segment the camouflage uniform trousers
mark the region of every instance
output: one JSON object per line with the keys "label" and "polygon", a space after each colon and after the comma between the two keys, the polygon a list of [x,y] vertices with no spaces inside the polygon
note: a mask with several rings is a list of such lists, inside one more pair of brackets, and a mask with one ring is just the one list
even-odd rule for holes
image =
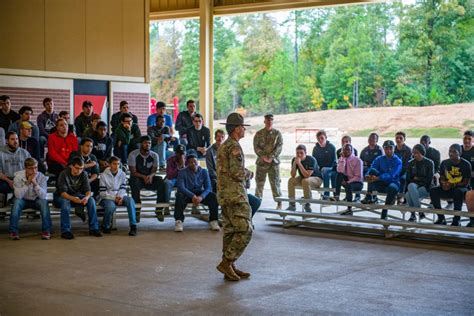
{"label": "camouflage uniform trousers", "polygon": [[222,210],[223,228],[223,257],[232,262],[237,260],[242,254],[250,242],[252,235],[252,226],[250,218],[251,211],[248,202],[243,202],[234,204],[221,205]]}
{"label": "camouflage uniform trousers", "polygon": [[256,185],[255,195],[261,199],[263,195],[263,190],[265,183],[267,175],[268,174],[269,181],[271,186],[272,194],[274,198],[281,196],[281,182],[280,175],[279,164],[262,164],[264,165],[257,164],[256,169],[256,173],[255,177]]}

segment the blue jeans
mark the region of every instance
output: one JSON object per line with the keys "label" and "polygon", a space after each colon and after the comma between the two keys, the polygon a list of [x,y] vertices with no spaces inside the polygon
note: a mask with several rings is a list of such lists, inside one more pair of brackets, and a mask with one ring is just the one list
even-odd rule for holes
{"label": "blue jeans", "polygon": [[[102,199],[99,204],[104,208],[104,215],[103,222],[102,226],[107,229],[110,229],[113,214],[116,210],[117,206],[114,200]],[[129,220],[129,226],[136,225],[136,211],[135,204],[134,200],[127,196],[124,196],[122,205],[127,207],[127,209]]]}
{"label": "blue jeans", "polygon": [[387,194],[385,202],[386,205],[392,205],[395,201],[396,196],[399,191],[400,186],[399,183],[393,183],[387,184],[386,182],[382,181],[376,181],[368,184],[368,192],[372,193],[374,191]]}
{"label": "blue jeans", "polygon": [[252,218],[258,210],[261,204],[262,200],[254,195],[252,194],[248,194],[247,193],[249,202],[252,212]]}
{"label": "blue jeans", "polygon": [[406,173],[400,175],[400,184],[399,193],[405,194],[403,193],[405,193],[407,188],[406,187],[407,183],[406,182]]}
{"label": "blue jeans", "polygon": [[[336,179],[337,172],[332,168],[334,167],[325,167],[321,168],[321,171],[323,179],[323,187],[325,188],[329,188],[329,184],[331,183],[331,185],[333,188],[335,187]],[[325,191],[327,192],[324,192],[324,196],[329,196],[329,191]]]}
{"label": "blue jeans", "polygon": [[19,199],[17,198],[14,202],[11,212],[10,221],[9,231],[13,233],[18,233],[19,231],[18,225],[21,214],[24,209],[29,208],[35,209],[40,211],[42,222],[42,232],[50,232],[52,227],[52,223],[51,219],[49,206],[47,200],[38,198],[34,200]]}
{"label": "blue jeans", "polygon": [[40,158],[44,160],[45,148],[47,146],[48,138],[44,136],[40,136],[39,142],[40,148]]}
{"label": "blue jeans", "polygon": [[405,194],[405,198],[407,202],[407,204],[411,207],[415,207],[420,208],[421,206],[420,200],[429,196],[430,195],[425,186],[419,185],[415,183],[410,183],[407,188],[407,193]]}
{"label": "blue jeans", "polygon": [[[53,202],[55,206],[60,208],[60,221],[61,233],[67,232],[71,231],[70,217],[70,213],[71,207],[77,206],[77,204],[73,203],[69,200],[62,197],[58,195],[54,194],[53,197]],[[94,231],[99,229],[95,201],[93,197],[90,197],[85,207],[87,209],[89,225],[89,230]],[[78,194],[77,197],[82,198],[85,196],[81,194]]]}
{"label": "blue jeans", "polygon": [[159,158],[159,166],[161,167],[165,166],[166,159],[166,155],[167,145],[164,141],[156,145],[151,148],[152,151],[158,154]]}
{"label": "blue jeans", "polygon": [[169,198],[168,196],[168,201],[169,201],[171,194],[171,193],[176,186],[177,178],[173,179],[165,179],[165,182],[168,188],[167,193],[168,191]]}

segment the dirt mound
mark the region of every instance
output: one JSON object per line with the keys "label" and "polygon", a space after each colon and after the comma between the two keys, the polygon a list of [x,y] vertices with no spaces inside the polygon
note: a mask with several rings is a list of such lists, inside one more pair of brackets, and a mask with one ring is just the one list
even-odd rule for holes
{"label": "dirt mound", "polygon": [[[411,128],[433,128],[437,127],[456,128],[463,129],[463,123],[467,120],[474,120],[474,103],[466,103],[464,104],[441,105],[422,107],[392,107],[333,110],[275,115],[275,123],[281,131],[294,132],[295,128],[338,128],[340,132],[349,133],[369,129],[376,130],[382,133],[389,131],[400,130]],[[253,125],[247,129],[252,135],[257,130],[263,127],[263,116],[246,118],[248,123]]]}

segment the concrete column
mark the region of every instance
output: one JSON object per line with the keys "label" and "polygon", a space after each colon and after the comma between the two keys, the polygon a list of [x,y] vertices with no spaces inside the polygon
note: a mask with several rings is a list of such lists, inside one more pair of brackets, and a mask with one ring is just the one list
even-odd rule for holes
{"label": "concrete column", "polygon": [[200,8],[199,6],[200,18],[200,95],[199,112],[203,115],[205,124],[211,131],[211,136],[213,133],[213,114],[214,110],[213,89],[213,0],[199,0]]}

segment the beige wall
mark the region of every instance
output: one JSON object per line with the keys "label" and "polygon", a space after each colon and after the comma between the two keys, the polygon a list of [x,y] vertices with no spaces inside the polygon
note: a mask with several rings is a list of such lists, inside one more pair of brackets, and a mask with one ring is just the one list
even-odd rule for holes
{"label": "beige wall", "polygon": [[146,70],[148,66],[147,52],[148,20],[148,0],[0,0],[0,9],[2,16],[0,23],[0,38],[3,42],[0,51],[0,73],[13,69],[98,75],[123,76],[141,78],[146,81]]}

